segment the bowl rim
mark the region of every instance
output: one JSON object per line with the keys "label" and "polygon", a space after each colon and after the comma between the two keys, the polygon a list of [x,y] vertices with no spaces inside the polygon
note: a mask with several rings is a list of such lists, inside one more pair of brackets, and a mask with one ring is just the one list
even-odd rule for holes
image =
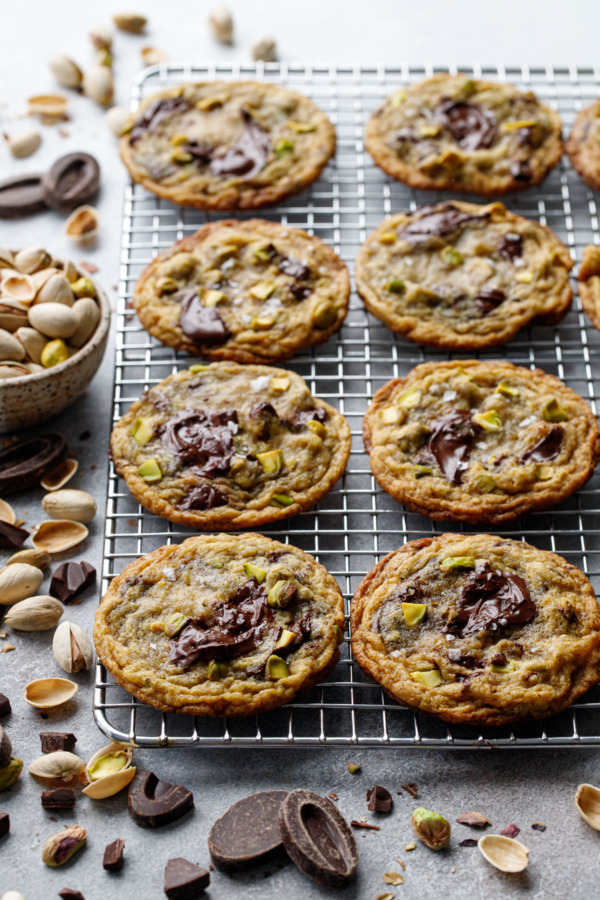
{"label": "bowl rim", "polygon": [[12,384],[22,385],[25,381],[32,382],[41,382],[74,367],[90,354],[106,337],[110,326],[111,316],[111,307],[107,294],[99,283],[75,263],[74,264],[81,277],[90,278],[96,291],[96,296],[100,309],[101,317],[95,330],[84,346],[80,348],[68,359],[41,372],[30,373],[10,378],[0,379],[0,391],[9,390]]}

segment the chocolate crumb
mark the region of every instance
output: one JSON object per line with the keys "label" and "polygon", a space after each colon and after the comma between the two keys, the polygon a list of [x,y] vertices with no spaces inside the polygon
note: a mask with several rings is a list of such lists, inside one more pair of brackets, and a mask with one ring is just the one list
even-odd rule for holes
{"label": "chocolate crumb", "polygon": [[479,812],[466,812],[468,813],[460,814],[455,820],[456,822],[470,827],[483,828],[487,825],[492,825],[491,821],[483,814]]}
{"label": "chocolate crumb", "polygon": [[79,441],[83,441],[88,440],[91,436],[91,432],[88,428],[78,435],[78,439]]}
{"label": "chocolate crumb", "polygon": [[409,794],[413,799],[416,798],[419,789],[416,783],[401,784],[401,788]]}
{"label": "chocolate crumb", "polygon": [[520,829],[513,823],[512,823],[501,830],[500,834],[510,838],[514,838],[520,833]]}
{"label": "chocolate crumb", "polygon": [[339,799],[337,793],[333,792],[331,792],[327,794],[328,797],[335,801],[336,801]]}
{"label": "chocolate crumb", "polygon": [[366,791],[366,798],[369,811],[380,813],[389,813],[393,805],[393,799],[391,793],[385,788],[379,785],[375,785]]}
{"label": "chocolate crumb", "polygon": [[65,888],[58,892],[58,896],[62,898],[62,900],[85,900],[84,895],[80,891],[68,888]]}
{"label": "chocolate crumb", "polygon": [[466,847],[473,847],[477,846],[479,838],[468,838],[459,842],[459,846]]}
{"label": "chocolate crumb", "polygon": [[123,867],[124,861],[123,854],[125,843],[122,839],[117,838],[116,840],[106,846],[103,858],[103,868],[107,871],[120,871]]}
{"label": "chocolate crumb", "polygon": [[531,825],[532,829],[542,832],[546,830],[547,826],[542,823],[536,822]]}
{"label": "chocolate crumb", "polygon": [[11,705],[9,700],[7,696],[1,693],[0,694],[0,719],[1,719],[7,716],[11,713]]}
{"label": "chocolate crumb", "polygon": [[9,813],[0,810],[0,838],[4,837],[9,833],[10,829],[10,818]]}

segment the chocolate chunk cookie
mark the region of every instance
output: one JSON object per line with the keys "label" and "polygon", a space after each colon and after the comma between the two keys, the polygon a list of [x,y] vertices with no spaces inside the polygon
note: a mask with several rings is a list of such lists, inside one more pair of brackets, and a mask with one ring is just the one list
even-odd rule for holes
{"label": "chocolate chunk cookie", "polygon": [[304,188],[316,179],[335,151],[335,130],[326,115],[307,97],[283,87],[265,82],[215,82],[187,84],[165,89],[145,100],[130,120],[120,141],[121,156],[133,179],[159,196],[178,204],[209,210],[251,209],[274,203]]}
{"label": "chocolate chunk cookie", "polygon": [[600,440],[597,420],[586,402],[552,375],[502,362],[457,361],[419,364],[406,378],[392,380],[376,393],[363,421],[363,434],[373,473],[383,489],[412,510],[438,520],[496,523],[514,520],[518,516],[559,503],[580,488],[591,475],[600,455]]}
{"label": "chocolate chunk cookie", "polygon": [[230,359],[246,363],[274,363],[288,359],[300,350],[323,343],[341,326],[347,311],[350,288],[348,269],[331,248],[303,231],[258,219],[245,221],[221,221],[210,224],[158,255],[143,273],[136,286],[133,302],[143,326],[166,345],[211,359]]}
{"label": "chocolate chunk cookie", "polygon": [[197,365],[171,376],[144,394],[114,428],[111,438],[111,451],[117,473],[125,480],[135,499],[150,511],[169,520],[204,530],[255,527],[293,515],[315,505],[329,492],[345,470],[351,446],[351,431],[344,417],[337,410],[311,395],[304,379],[292,372],[261,366],[243,366],[233,363],[214,363],[209,366]]}
{"label": "chocolate chunk cookie", "polygon": [[600,680],[600,614],[592,586],[582,572],[561,557],[514,540],[487,535],[445,534],[408,543],[382,560],[364,577],[351,604],[352,651],[363,671],[402,704],[453,723],[494,726],[558,713]]}
{"label": "chocolate chunk cookie", "polygon": [[593,245],[589,245],[584,250],[578,278],[578,287],[583,307],[595,327],[600,331],[600,247]]}
{"label": "chocolate chunk cookie", "polygon": [[600,99],[580,111],[576,118],[570,135],[565,147],[566,151],[573,166],[585,183],[596,190],[600,190]]}
{"label": "chocolate chunk cookie", "polygon": [[355,267],[357,288],[368,309],[394,331],[418,343],[453,349],[475,350],[504,343],[530,322],[555,323],[567,313],[572,297],[568,273],[574,264],[567,249],[547,227],[510,212],[499,201],[486,206],[454,201],[420,208],[413,213],[401,213],[386,219],[360,248]]}
{"label": "chocolate chunk cookie", "polygon": [[98,655],[115,680],[133,696],[164,711],[211,716],[245,716],[278,707],[323,679],[333,669],[339,657],[338,646],[343,637],[344,617],[343,597],[334,578],[306,552],[251,532],[243,535],[208,535],[191,537],[180,545],[165,546],[129,564],[112,582],[96,613],[94,635]]}
{"label": "chocolate chunk cookie", "polygon": [[522,92],[511,84],[474,80],[463,75],[438,74],[433,77],[407,87],[388,97],[367,123],[366,146],[377,164],[388,174],[412,187],[427,190],[452,190],[497,197],[539,183],[562,156],[561,120],[556,112],[538,100],[532,92]]}

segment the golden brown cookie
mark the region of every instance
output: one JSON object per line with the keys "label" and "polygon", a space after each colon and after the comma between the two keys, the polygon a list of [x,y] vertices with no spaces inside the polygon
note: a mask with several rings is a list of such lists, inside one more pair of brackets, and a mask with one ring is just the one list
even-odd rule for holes
{"label": "golden brown cookie", "polygon": [[341,325],[347,313],[350,285],[347,268],[331,248],[306,232],[259,219],[244,221],[227,220],[212,223],[159,254],[142,274],[136,285],[133,302],[143,326],[163,343],[189,353],[211,359],[229,359],[246,363],[274,363],[287,360],[300,350],[324,343]]}
{"label": "golden brown cookie", "polygon": [[135,697],[164,711],[209,716],[247,716],[280,706],[325,678],[339,659],[338,644],[343,640],[344,618],[343,598],[335,579],[306,552],[256,534],[208,535],[191,537],[179,545],[165,546],[129,564],[120,575],[114,578],[95,615],[94,638],[98,655],[117,683]]}
{"label": "golden brown cookie", "polygon": [[411,542],[382,559],[365,577],[355,593],[351,607],[352,647],[354,657],[364,672],[382,685],[388,694],[409,707],[453,723],[492,726],[558,713],[600,680],[600,614],[592,586],[582,572],[561,557],[522,542],[484,534],[474,535],[445,534]]}
{"label": "golden brown cookie", "polygon": [[363,420],[363,437],[373,473],[382,488],[408,508],[434,519],[496,524],[512,520],[531,511],[556,505],[582,487],[594,470],[600,454],[600,440],[597,420],[587,403],[555,377],[538,369],[532,370],[503,362],[472,361],[425,363],[412,370],[406,378],[391,380],[376,393]]}
{"label": "golden brown cookie", "polygon": [[578,277],[578,287],[583,307],[595,327],[600,331],[600,247],[593,245],[588,245],[584,250]]}
{"label": "golden brown cookie", "polygon": [[600,190],[600,99],[579,112],[576,118],[570,135],[565,147],[571,163],[584,182],[596,190]]}

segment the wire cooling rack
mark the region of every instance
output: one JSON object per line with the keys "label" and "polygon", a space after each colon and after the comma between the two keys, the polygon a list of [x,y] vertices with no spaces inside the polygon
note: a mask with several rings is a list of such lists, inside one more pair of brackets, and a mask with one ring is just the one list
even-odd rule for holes
{"label": "wire cooling rack", "polygon": [[[243,719],[213,719],[163,714],[132,699],[98,664],[94,700],[96,722],[109,737],[143,746],[313,746],[346,745],[432,748],[600,746],[600,689],[554,718],[500,729],[449,726],[400,707],[360,673],[346,642],[339,665],[323,684],[278,711]],[[378,559],[410,540],[445,530],[473,531],[469,526],[437,524],[398,505],[375,484],[361,440],[361,421],[370,398],[389,378],[402,376],[424,359],[445,360],[450,354],[409,344],[366,313],[355,292],[344,327],[325,346],[297,355],[288,366],[306,379],[312,392],[339,408],[350,422],[354,448],[345,476],[316,509],[265,529],[265,533],[309,551],[337,578],[348,606],[357,584]],[[363,149],[363,132],[368,117],[388,92],[447,68],[398,66],[200,65],[164,63],[143,72],[132,88],[132,110],[142,98],[164,86],[191,80],[257,78],[296,88],[314,99],[334,121],[339,139],[336,157],[312,188],[259,215],[310,231],[330,244],[351,268],[359,246],[386,215],[440,200],[441,194],[414,191],[382,174]],[[216,216],[173,206],[130,183],[125,194],[119,298],[113,414],[115,422],[142,391],[191,362],[190,358],[162,346],[143,330],[129,305],[136,279],[155,254]],[[557,328],[540,327],[522,332],[505,347],[479,354],[482,359],[506,358],[517,364],[541,368],[561,378],[596,409],[600,386],[600,334],[591,326],[577,297],[570,313]],[[578,494],[550,512],[535,513],[499,532],[556,552],[582,569],[600,590],[600,478],[597,474]],[[542,185],[505,199],[507,206],[552,228],[579,262],[584,244],[600,241],[596,196],[582,183],[565,158]],[[103,569],[103,589],[128,562],[166,543],[179,542],[192,532],[151,515],[135,503],[111,466],[109,482]],[[577,111],[600,95],[600,68],[471,66],[449,68],[467,76],[513,81],[558,109],[567,134]]]}

